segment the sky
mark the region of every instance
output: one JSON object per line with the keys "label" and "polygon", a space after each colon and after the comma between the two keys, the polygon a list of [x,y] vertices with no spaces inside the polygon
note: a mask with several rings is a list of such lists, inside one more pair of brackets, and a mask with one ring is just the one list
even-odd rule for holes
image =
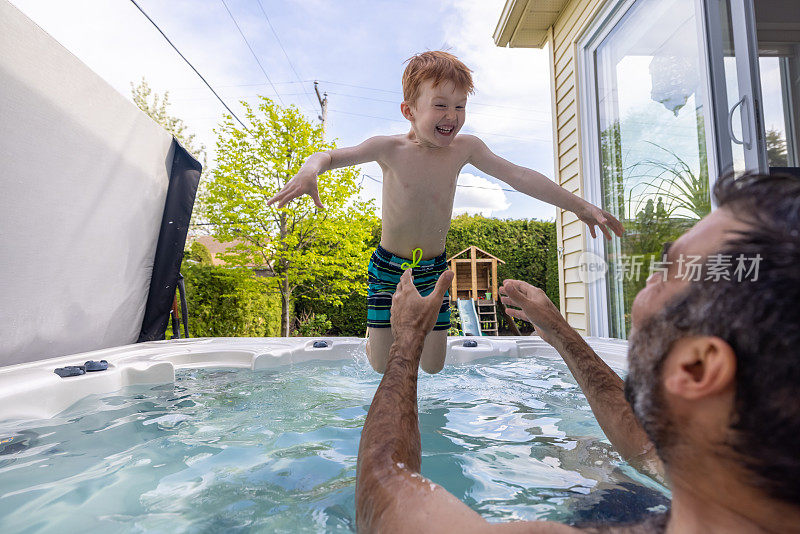
{"label": "sky", "polygon": [[[316,121],[320,111],[314,88],[314,79],[328,96],[327,139],[335,139],[339,147],[357,144],[370,136],[408,132],[409,125],[400,113],[401,79],[405,60],[419,51],[445,49],[454,53],[472,69],[476,90],[468,103],[466,124],[461,132],[479,135],[495,153],[519,165],[553,176],[553,158],[548,56],[546,50],[498,48],[491,39],[505,0],[264,0],[136,0],[239,116],[241,99],[253,103],[260,94],[300,108],[308,118]],[[213,165],[214,130],[225,110],[211,92],[129,0],[9,0],[122,94],[130,98],[131,84],[145,78],[156,93],[169,92],[171,114],[184,120],[190,130],[209,150],[209,165]],[[459,186],[453,213],[481,213],[490,217],[555,219],[555,207],[511,190],[509,186],[469,165],[459,175]],[[364,179],[363,198],[374,198],[380,208],[380,183]],[[380,181],[381,171],[375,163],[363,165],[361,171]]]}

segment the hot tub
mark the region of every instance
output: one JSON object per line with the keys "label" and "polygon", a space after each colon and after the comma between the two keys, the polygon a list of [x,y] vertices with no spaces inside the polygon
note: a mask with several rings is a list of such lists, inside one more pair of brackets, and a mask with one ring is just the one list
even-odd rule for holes
{"label": "hot tub", "polygon": [[[361,428],[380,377],[366,362],[363,338],[213,338],[146,343],[0,368],[0,526],[11,532],[62,532],[74,529],[103,532],[306,532],[353,531],[355,466]],[[565,364],[553,349],[536,337],[467,338],[451,337],[445,368],[439,375],[420,375],[419,406],[423,456],[422,474],[446,488],[490,521],[539,518],[572,522],[633,519],[666,507],[668,490],[625,464],[606,440]],[[626,342],[589,337],[590,344],[617,373],[624,374]],[[102,360],[108,362],[108,369],[62,379],[53,369]],[[478,342],[476,347],[463,346],[466,338]]]}

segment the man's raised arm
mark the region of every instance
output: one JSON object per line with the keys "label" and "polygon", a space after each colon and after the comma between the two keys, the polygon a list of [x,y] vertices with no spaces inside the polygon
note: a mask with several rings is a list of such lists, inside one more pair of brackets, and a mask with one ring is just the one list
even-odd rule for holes
{"label": "man's raised arm", "polygon": [[554,347],[562,357],[584,393],[599,424],[610,441],[623,458],[636,468],[663,481],[663,467],[652,443],[635,417],[631,407],[624,397],[624,382],[593,350],[580,335],[567,322],[542,290],[524,282],[513,280],[505,280],[500,290],[502,303],[517,308],[507,307],[507,312],[513,317],[531,322],[542,339]]}
{"label": "man's raised arm", "polygon": [[359,450],[356,489],[356,522],[359,533],[427,533],[520,532],[546,534],[575,533],[574,529],[565,525],[546,522],[521,522],[501,524],[490,524],[446,490],[419,475],[421,463],[420,436],[417,411],[417,383],[419,363],[425,336],[433,327],[445,292],[452,280],[452,271],[446,271],[441,275],[433,292],[427,297],[421,297],[412,283],[411,269],[403,274],[393,298],[391,321],[394,339],[385,373],[371,404],[363,429]]}

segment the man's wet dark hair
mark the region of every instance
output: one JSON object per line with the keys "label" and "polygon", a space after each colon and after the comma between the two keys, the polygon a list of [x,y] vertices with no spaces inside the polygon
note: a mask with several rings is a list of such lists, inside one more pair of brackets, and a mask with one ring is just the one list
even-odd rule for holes
{"label": "man's wet dark hair", "polygon": [[727,176],[716,181],[714,193],[718,207],[727,209],[737,219],[750,227],[726,241],[719,253],[729,255],[733,266],[740,254],[749,260],[760,256],[756,280],[753,272],[739,281],[735,275],[728,279],[696,281],[664,310],[682,336],[705,335],[720,337],[731,346],[736,356],[735,400],[727,445],[736,459],[744,464],[750,474],[750,482],[770,496],[800,506],[800,329],[800,179],[781,175],[746,174],[740,177]]}

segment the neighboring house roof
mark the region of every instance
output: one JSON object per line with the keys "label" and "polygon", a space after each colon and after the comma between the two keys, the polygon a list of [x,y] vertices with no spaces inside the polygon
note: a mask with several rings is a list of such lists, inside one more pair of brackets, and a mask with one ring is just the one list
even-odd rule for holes
{"label": "neighboring house roof", "polygon": [[553,26],[569,0],[506,0],[505,4],[493,36],[496,45],[503,47],[509,46],[514,47],[542,48],[547,41],[549,28]]}
{"label": "neighboring house roof", "polygon": [[[197,242],[206,247],[210,254],[212,259],[212,264],[216,266],[222,266],[227,265],[222,259],[217,257],[217,255],[224,252],[242,242],[243,241],[236,240],[225,242],[218,241],[218,240],[211,236],[199,236],[193,239],[193,242]],[[269,269],[269,266],[250,264],[249,267],[259,270]]]}

